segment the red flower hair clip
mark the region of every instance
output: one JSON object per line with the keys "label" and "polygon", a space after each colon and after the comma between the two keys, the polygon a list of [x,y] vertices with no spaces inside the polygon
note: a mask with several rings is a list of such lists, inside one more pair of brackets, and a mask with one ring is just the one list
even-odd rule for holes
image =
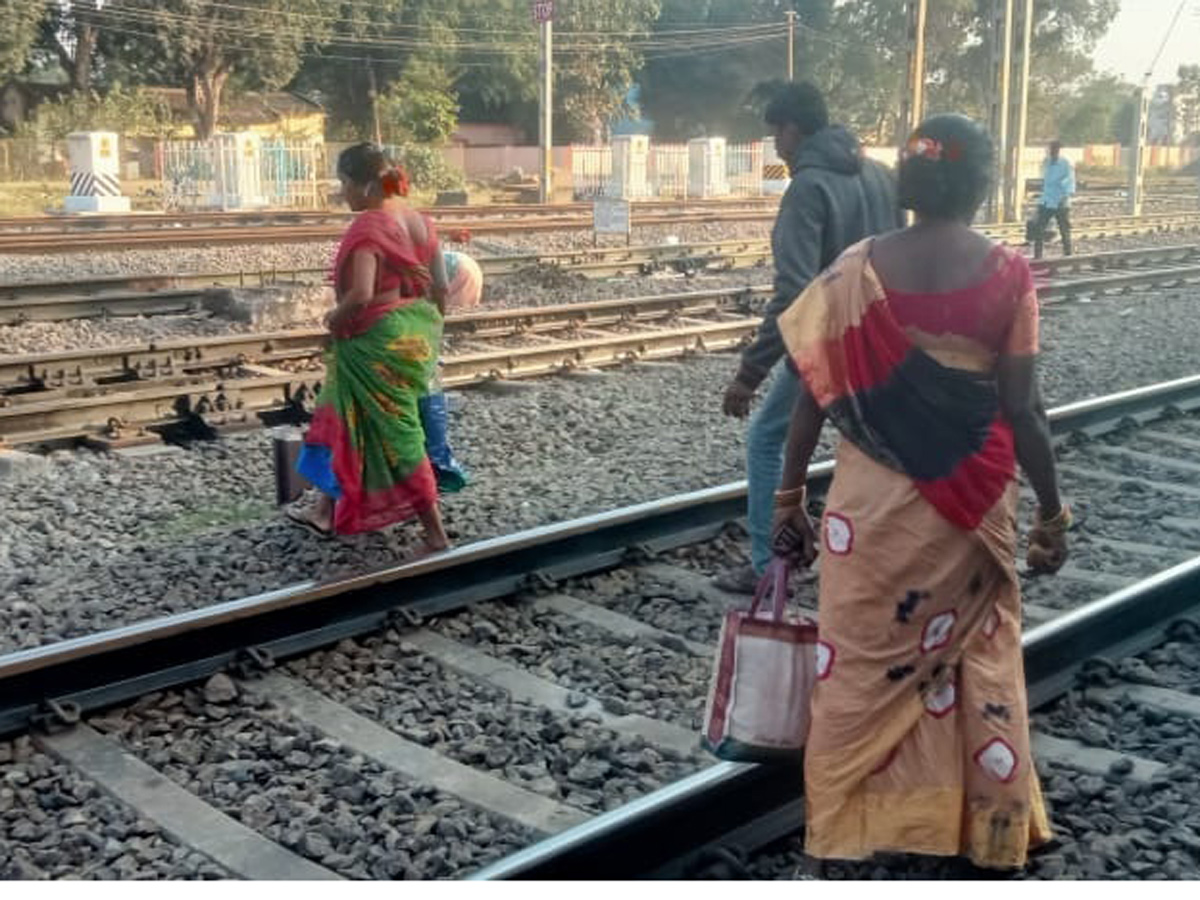
{"label": "red flower hair clip", "polygon": [[940,160],[943,156],[943,146],[941,142],[933,138],[922,136],[913,136],[909,141],[906,147],[906,154],[910,157],[917,156],[934,161]]}
{"label": "red flower hair clip", "polygon": [[959,142],[952,141],[945,144],[932,137],[913,135],[906,146],[906,157],[912,157],[916,156],[935,161],[946,160],[950,162],[957,162],[963,157],[963,148]]}
{"label": "red flower hair clip", "polygon": [[407,197],[409,193],[409,181],[405,172],[398,167],[392,167],[379,176],[384,198],[397,197]]}
{"label": "red flower hair clip", "polygon": [[450,238],[452,242],[462,244],[469,243],[472,237],[470,230],[464,228],[454,230],[450,234]]}

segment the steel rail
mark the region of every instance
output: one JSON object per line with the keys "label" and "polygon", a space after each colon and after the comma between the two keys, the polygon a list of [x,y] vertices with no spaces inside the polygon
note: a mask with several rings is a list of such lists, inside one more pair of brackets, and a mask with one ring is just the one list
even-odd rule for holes
{"label": "steel rail", "polygon": [[[91,214],[80,216],[49,215],[0,217],[0,232],[22,232],[26,233],[110,230],[135,227],[180,229],[220,226],[262,226],[307,224],[329,222],[344,224],[354,215],[347,210],[263,209],[238,211],[144,212]],[[567,214],[591,214],[593,204],[587,200],[549,205],[533,203],[492,203],[473,205],[452,204],[424,207],[420,210],[435,220],[498,219],[517,217],[561,216]],[[779,197],[769,195],[760,197],[694,198],[648,198],[631,201],[634,210],[729,209],[778,206]],[[1078,203],[1111,202],[1120,198],[1103,194],[1109,187],[1102,187],[1094,194],[1086,191],[1075,198]],[[1190,202],[1191,197],[1174,193],[1155,193],[1148,196],[1148,200]],[[1161,185],[1191,188],[1191,182],[1185,178]]]}
{"label": "steel rail", "polygon": [[[327,269],[274,269],[255,272],[236,272],[162,276],[122,276],[72,281],[10,283],[0,285],[0,325],[15,325],[30,321],[58,321],[75,318],[193,312],[200,305],[209,290],[223,288],[256,288],[325,282]],[[734,240],[625,248],[607,248],[559,253],[480,257],[478,261],[486,278],[509,276],[537,266],[549,266],[593,277],[639,274],[666,267],[688,270],[710,267],[751,267],[770,262],[771,253],[768,241]]]}
{"label": "steel rail", "polygon": [[[25,728],[31,717],[53,705],[73,704],[93,710],[152,691],[201,679],[259,649],[277,657],[302,653],[395,622],[401,623],[511,594],[549,578],[560,579],[610,568],[628,560],[630,554],[652,554],[710,537],[744,513],[745,481],[663,499],[473,543],[436,556],[349,579],[324,583],[309,581],[267,593],[0,656],[0,737]],[[1116,429],[1133,417],[1144,421],[1179,409],[1200,409],[1199,375],[1074,404],[1050,411],[1051,429],[1059,438],[1078,429]],[[833,475],[833,462],[812,465],[808,485],[815,495],[825,491]]]}
{"label": "steel rail", "polygon": [[[60,216],[34,216],[0,217],[0,232],[66,232],[108,230],[134,227],[183,229],[199,227],[232,226],[292,225],[331,222],[343,225],[353,218],[353,213],[345,209],[305,210],[270,209],[241,211],[201,211],[185,213],[138,212],[122,214],[92,214],[74,217]],[[536,217],[591,214],[593,206],[587,202],[572,202],[551,205],[512,203],[423,207],[420,211],[437,221],[452,218],[462,220],[480,219],[485,220],[519,217]],[[634,210],[734,209],[778,206],[779,197],[765,196],[758,198],[650,198],[631,201]]]}
{"label": "steel rail", "polygon": [[[259,414],[301,413],[320,387],[321,372],[253,371],[249,377],[234,374],[220,379],[179,377],[254,364],[261,367],[318,357],[323,333],[312,329],[296,334],[241,335],[101,351],[68,352],[39,357],[0,358],[0,386],[9,385],[8,394],[0,394],[0,442],[16,445],[79,438],[108,442],[143,438],[148,427],[196,419],[213,428],[251,427]],[[749,312],[749,299],[770,294],[766,285],[751,288],[538,308],[483,311],[447,319],[448,350],[443,360],[443,384],[454,388],[724,350],[740,346],[752,336],[760,320]],[[1110,274],[1104,263],[1098,275],[1052,282],[1039,288],[1044,303],[1051,304],[1149,286],[1164,288],[1200,282],[1200,264]],[[621,334],[594,333],[568,340],[539,338],[540,333],[618,326],[669,325]],[[521,336],[522,346],[474,348],[469,339]],[[692,321],[688,317],[720,315],[722,311],[741,314],[723,321]],[[135,379],[157,376],[149,385]]]}
{"label": "steel rail", "polygon": [[[249,361],[267,365],[319,356],[327,333],[324,328],[307,328],[282,331],[160,341],[145,344],[5,356],[0,356],[0,394],[50,388],[167,377],[228,368]],[[459,340],[500,338],[621,325],[657,324],[686,317],[730,313],[750,313],[755,300],[769,295],[769,287],[730,288],[544,306],[478,310],[447,316],[444,333],[453,355],[453,345]]]}
{"label": "steel rail", "polygon": [[[803,783],[801,766],[719,763],[647,796],[545,840],[479,871],[470,880],[622,880],[638,878],[682,878],[720,846],[753,851],[796,831],[802,821]],[[1112,658],[1141,652],[1160,643],[1171,622],[1200,614],[1200,555],[1181,564],[1025,632],[1022,636],[1025,671],[1031,708],[1049,703],[1069,690],[1076,672],[1087,660],[1099,656]]]}
{"label": "steel rail", "polygon": [[[201,227],[186,229],[130,229],[121,231],[60,234],[36,233],[0,233],[0,252],[14,253],[76,252],[115,248],[153,248],[191,244],[217,245],[295,242],[334,241],[341,235],[341,226],[302,225],[248,228],[237,226]],[[1079,238],[1137,234],[1200,228],[1200,213],[1175,212],[1078,220],[1072,231]],[[550,216],[534,219],[447,221],[440,226],[446,231],[465,229],[475,234],[498,234],[592,229],[593,222],[590,216]],[[775,211],[767,210],[682,211],[671,215],[652,213],[632,217],[633,227],[692,224],[727,224],[737,222],[766,222],[774,219]],[[1024,223],[992,223],[979,226],[985,233],[1004,240],[1024,240]]]}
{"label": "steel rail", "polygon": [[[29,321],[52,321],[88,317],[190,313],[202,305],[208,289],[322,283],[328,274],[326,269],[274,269],[255,272],[234,272],[160,276],[118,276],[81,280],[0,284],[0,325],[14,325]],[[550,266],[592,277],[606,277],[647,272],[666,267],[689,270],[711,267],[737,268],[770,264],[772,258],[769,240],[739,240],[599,249],[543,254],[523,254],[478,258],[484,275],[489,278],[513,275],[535,266]],[[1140,248],[1033,261],[1035,273],[1052,277],[1064,273],[1144,265],[1154,262],[1188,262],[1200,260],[1200,245],[1178,245],[1167,247]]]}

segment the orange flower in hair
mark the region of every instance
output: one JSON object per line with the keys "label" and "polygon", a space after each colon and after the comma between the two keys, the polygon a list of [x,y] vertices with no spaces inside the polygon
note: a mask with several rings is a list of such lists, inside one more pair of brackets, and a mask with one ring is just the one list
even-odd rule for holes
{"label": "orange flower in hair", "polygon": [[406,174],[401,168],[393,166],[381,175],[380,180],[384,197],[408,197],[410,185]]}
{"label": "orange flower in hair", "polygon": [[933,161],[937,161],[943,158],[943,146],[941,142],[933,138],[914,135],[909,141],[906,147],[906,155],[922,157]]}
{"label": "orange flower in hair", "polygon": [[470,230],[464,228],[459,228],[450,233],[450,238],[452,242],[463,244],[469,243],[472,237]]}

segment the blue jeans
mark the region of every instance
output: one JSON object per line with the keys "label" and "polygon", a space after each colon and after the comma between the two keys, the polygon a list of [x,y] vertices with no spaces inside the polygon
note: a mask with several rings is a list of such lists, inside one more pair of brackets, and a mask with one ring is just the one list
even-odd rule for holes
{"label": "blue jeans", "polygon": [[764,574],[771,558],[771,530],[774,506],[774,494],[780,485],[787,434],[796,402],[802,389],[802,383],[784,362],[775,366],[775,378],[761,405],[752,416],[747,436],[748,528],[751,544],[751,562],[757,574]]}

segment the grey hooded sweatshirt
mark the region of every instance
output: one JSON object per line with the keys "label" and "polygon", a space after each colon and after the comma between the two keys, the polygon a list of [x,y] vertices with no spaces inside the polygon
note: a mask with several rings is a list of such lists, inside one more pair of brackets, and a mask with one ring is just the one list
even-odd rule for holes
{"label": "grey hooded sweatshirt", "polygon": [[751,388],[757,388],[785,351],[776,319],[800,296],[810,282],[848,247],[869,236],[903,227],[903,216],[898,207],[893,179],[887,168],[862,156],[857,138],[842,126],[832,125],[805,139],[789,164],[793,179],[782,199],[772,235],[772,244],[775,268],[774,293],[754,342],[744,350],[737,380]]}

